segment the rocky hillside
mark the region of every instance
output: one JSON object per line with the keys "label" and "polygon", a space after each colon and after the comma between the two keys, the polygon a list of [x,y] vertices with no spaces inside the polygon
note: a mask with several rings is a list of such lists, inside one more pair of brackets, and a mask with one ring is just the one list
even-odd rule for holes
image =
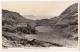
{"label": "rocky hillside", "polygon": [[[54,42],[58,44],[63,45],[63,46],[71,46],[71,45],[73,46],[74,45],[76,46],[77,45],[77,41],[78,41],[78,3],[73,4],[66,9],[65,9],[66,10],[61,13],[61,15],[58,16],[58,17],[55,17],[50,19],[42,19],[42,20],[37,20],[37,22],[36,22],[39,27],[37,28],[39,31],[44,31],[44,32],[41,33],[41,35],[38,36],[38,38],[39,40],[44,40],[44,41]],[[46,31],[53,29],[52,31],[49,32],[45,32]],[[51,27],[51,29],[47,27]],[[43,29],[40,29],[43,28]],[[45,29],[48,29],[48,30]],[[44,27],[45,26],[45,28]],[[43,27],[42,26],[43,26]],[[45,31],[44,30],[45,30]],[[74,43],[74,44],[73,44]]]}
{"label": "rocky hillside", "polygon": [[75,34],[76,33],[77,35],[78,31],[78,3],[76,3],[70,6],[66,9],[64,9],[66,10],[62,12],[60,16],[49,19],[36,20],[38,21],[36,23],[40,26],[50,26],[54,29],[58,29],[59,30],[60,28],[60,31],[63,31],[70,34]]}
{"label": "rocky hillside", "polygon": [[[11,44],[12,44],[11,42],[17,41],[18,40],[19,41],[19,40],[24,40],[24,37],[21,36],[22,35],[24,36],[24,34],[36,34],[35,32],[37,31],[34,29],[35,24],[33,20],[30,20],[30,19],[25,19],[24,17],[20,15],[19,13],[16,12],[8,11],[8,10],[2,10],[2,35],[4,38],[3,38],[3,46],[7,47],[8,45],[6,46],[4,45],[5,44],[5,42],[8,42],[12,46]],[[6,39],[7,41],[5,41]],[[10,42],[10,41],[12,41]],[[27,39],[26,39],[27,40]],[[10,43],[11,43],[11,44]],[[14,43],[13,44],[14,44]]]}
{"label": "rocky hillside", "polygon": [[59,19],[56,24],[57,25],[66,25],[73,24],[73,23],[77,25],[78,23],[78,4],[76,3],[74,4],[69,7],[63,12],[62,13],[59,17]]}
{"label": "rocky hillside", "polygon": [[69,33],[75,35],[73,34],[78,34],[78,4],[76,3],[72,5],[65,10],[59,17],[60,17],[56,24],[55,23],[56,28],[60,28],[62,32],[63,30],[64,32]]}
{"label": "rocky hillside", "polygon": [[35,32],[37,32],[34,27],[36,24],[34,20],[26,19],[18,13],[16,12],[6,10],[2,10],[2,46],[5,47],[41,47],[54,46],[63,46],[61,45],[57,45],[59,44],[47,42],[38,40],[36,38],[37,33]]}
{"label": "rocky hillside", "polygon": [[[62,14],[56,17],[53,17],[49,19],[45,19],[37,20],[33,21],[35,20],[26,19],[18,13],[16,12],[14,12],[6,10],[2,10],[2,30],[3,32],[2,31],[3,36],[2,34],[3,38],[3,40],[2,44],[3,42],[3,47],[45,47],[58,46],[56,47],[61,46],[59,47],[64,46],[70,46],[77,45],[78,37],[78,3],[76,3],[70,6],[61,13]],[[5,44],[6,43],[8,44]]]}

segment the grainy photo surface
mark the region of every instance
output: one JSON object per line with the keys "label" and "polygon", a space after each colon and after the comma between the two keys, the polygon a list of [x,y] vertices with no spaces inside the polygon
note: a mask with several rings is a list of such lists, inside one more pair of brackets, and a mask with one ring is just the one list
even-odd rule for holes
{"label": "grainy photo surface", "polygon": [[78,3],[73,1],[16,1],[14,2],[9,1],[5,2],[2,2],[2,47],[4,48],[8,48],[23,47],[77,47],[78,43]]}

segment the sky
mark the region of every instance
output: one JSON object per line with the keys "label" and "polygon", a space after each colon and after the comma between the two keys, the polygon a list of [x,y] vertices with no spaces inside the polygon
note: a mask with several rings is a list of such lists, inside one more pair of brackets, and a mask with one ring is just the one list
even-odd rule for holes
{"label": "sky", "polygon": [[[58,16],[68,7],[74,3],[76,3],[76,1],[3,1],[2,4],[2,8],[8,10],[17,12],[21,14],[22,15],[28,15],[41,16]],[[37,18],[36,17],[36,19],[37,19]]]}

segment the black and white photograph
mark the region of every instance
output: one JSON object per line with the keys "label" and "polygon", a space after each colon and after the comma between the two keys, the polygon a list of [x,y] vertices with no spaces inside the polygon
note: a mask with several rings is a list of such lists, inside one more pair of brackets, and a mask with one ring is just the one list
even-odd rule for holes
{"label": "black and white photograph", "polygon": [[42,48],[41,47],[45,48],[54,47],[70,47],[70,48],[74,47],[74,48],[78,46],[78,4],[77,0],[73,1],[3,1],[2,4],[2,11],[1,9],[2,13],[2,48],[22,48],[20,47],[26,48],[27,46],[27,48],[31,47],[35,48],[34,47]]}

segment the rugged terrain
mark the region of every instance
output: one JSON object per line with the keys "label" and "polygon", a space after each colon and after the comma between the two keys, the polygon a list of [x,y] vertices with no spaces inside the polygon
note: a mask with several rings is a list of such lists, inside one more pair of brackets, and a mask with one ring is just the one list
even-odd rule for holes
{"label": "rugged terrain", "polygon": [[54,47],[62,47],[62,46],[66,47],[64,46],[69,47],[74,47],[78,45],[77,41],[78,43],[78,4],[76,3],[70,6],[58,16],[50,18],[51,19],[47,19],[35,20],[27,19],[20,15],[19,13],[11,11],[5,10],[3,8],[2,13],[2,38],[3,36],[2,41],[3,41],[2,44],[3,47],[49,47],[54,46],[52,47],[56,46]]}

